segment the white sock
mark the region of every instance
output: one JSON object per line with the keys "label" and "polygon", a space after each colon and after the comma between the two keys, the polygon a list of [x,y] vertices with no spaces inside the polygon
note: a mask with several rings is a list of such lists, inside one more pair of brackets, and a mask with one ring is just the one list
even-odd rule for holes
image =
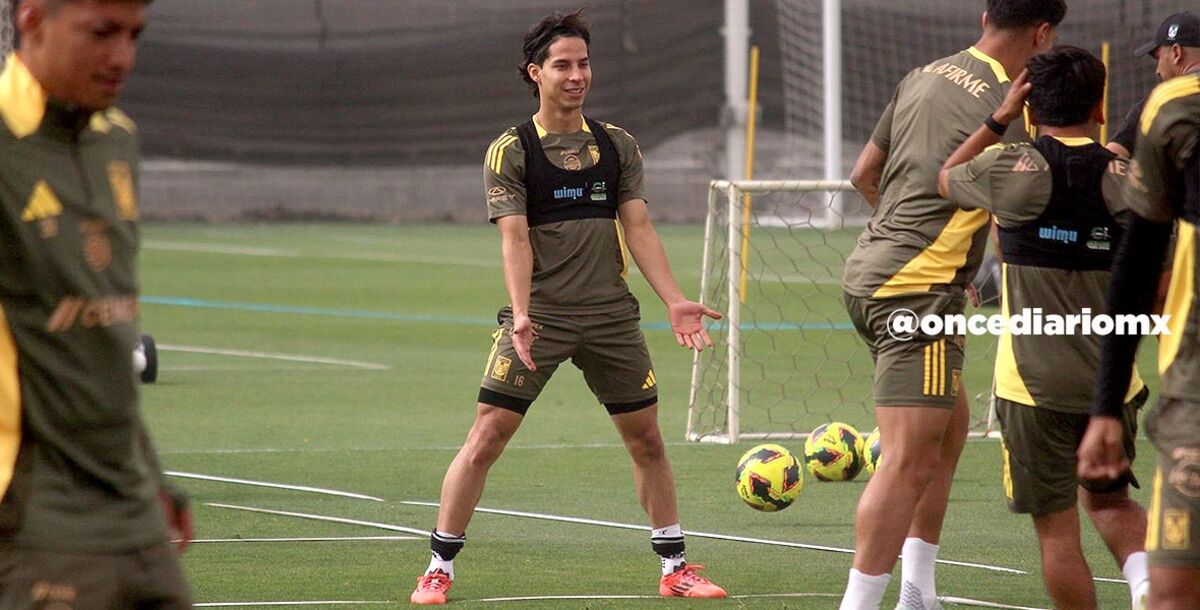
{"label": "white sock", "polygon": [[673,573],[686,563],[683,532],[679,523],[661,528],[652,529],[651,534],[652,547],[660,555],[662,572],[664,576]]}
{"label": "white sock", "polygon": [[[431,544],[432,548],[430,564],[426,570],[426,574],[439,570],[447,574],[453,581],[454,575],[453,558],[461,549],[465,543],[465,535],[457,535],[436,530],[431,535]],[[443,555],[439,553],[439,549],[451,558],[443,560]]]}
{"label": "white sock", "polygon": [[845,593],[838,610],[878,610],[891,576],[890,574],[883,574],[875,576],[869,576],[857,570],[852,568],[850,572]]}
{"label": "white sock", "polygon": [[1129,555],[1122,568],[1122,572],[1130,588],[1132,606],[1137,610],[1140,597],[1146,593],[1148,585],[1148,579],[1147,556],[1145,552],[1137,552]]}
{"label": "white sock", "polygon": [[431,554],[431,561],[425,573],[429,574],[437,570],[439,570],[449,575],[450,579],[454,580],[454,573],[453,560],[447,561],[442,560],[437,554]]}
{"label": "white sock", "polygon": [[[919,538],[910,537],[905,539],[902,549],[902,602],[904,602],[903,595],[906,590],[915,589],[915,594],[919,595],[925,609],[930,610],[936,607],[935,560],[940,546],[928,543]],[[914,605],[910,600],[909,605]]]}

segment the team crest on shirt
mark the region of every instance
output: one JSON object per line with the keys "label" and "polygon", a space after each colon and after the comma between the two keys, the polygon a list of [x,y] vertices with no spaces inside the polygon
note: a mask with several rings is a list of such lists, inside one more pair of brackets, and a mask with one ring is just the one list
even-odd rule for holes
{"label": "team crest on shirt", "polygon": [[1172,452],[1172,457],[1177,461],[1167,478],[1168,482],[1182,495],[1192,498],[1200,498],[1200,449],[1192,448],[1178,448]]}
{"label": "team crest on shirt", "polygon": [[594,144],[590,144],[588,147],[589,154],[592,160],[593,165],[599,164],[600,154],[598,145]]}
{"label": "team crest on shirt", "polygon": [[1186,510],[1176,509],[1165,509],[1163,513],[1162,546],[1163,550],[1188,550],[1190,546],[1190,515]]}
{"label": "team crest on shirt", "polygon": [[112,259],[112,248],[111,241],[108,236],[109,222],[100,220],[80,222],[80,231],[83,236],[83,248],[85,259],[89,267],[96,272],[102,272],[110,266]]}
{"label": "team crest on shirt", "polygon": [[577,171],[582,169],[582,163],[577,153],[573,152],[565,152],[563,155],[563,168],[570,171]]}
{"label": "team crest on shirt", "polygon": [[110,161],[107,167],[107,172],[114,201],[119,217],[123,220],[136,220],[138,215],[136,196],[133,185],[132,171],[127,163],[116,161]]}

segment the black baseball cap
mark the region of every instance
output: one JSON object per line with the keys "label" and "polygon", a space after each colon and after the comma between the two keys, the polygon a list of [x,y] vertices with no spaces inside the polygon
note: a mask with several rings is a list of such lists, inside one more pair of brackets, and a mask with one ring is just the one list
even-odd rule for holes
{"label": "black baseball cap", "polygon": [[1154,55],[1154,51],[1160,47],[1178,44],[1184,47],[1200,47],[1200,17],[1190,12],[1181,12],[1170,16],[1160,25],[1153,41],[1136,49],[1135,56],[1140,56],[1146,54]]}

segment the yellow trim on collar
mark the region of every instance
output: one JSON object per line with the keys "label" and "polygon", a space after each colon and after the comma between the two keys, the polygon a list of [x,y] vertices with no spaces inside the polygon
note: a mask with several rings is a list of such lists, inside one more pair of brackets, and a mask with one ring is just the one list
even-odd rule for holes
{"label": "yellow trim on collar", "polygon": [[[539,139],[545,138],[549,133],[540,123],[535,114],[532,118]],[[592,133],[587,120],[583,120],[582,127],[582,131],[588,133]]]}
{"label": "yellow trim on collar", "polygon": [[998,61],[980,50],[973,45],[966,51],[976,58],[990,65],[1000,84],[1009,83],[1011,80],[1002,64]]}
{"label": "yellow trim on collar", "polygon": [[7,55],[4,71],[0,75],[0,116],[10,131],[18,138],[24,138],[37,131],[45,114],[47,96],[45,91],[16,54]]}
{"label": "yellow trim on collar", "polygon": [[1072,147],[1083,146],[1095,143],[1095,140],[1089,137],[1071,137],[1051,136],[1056,140],[1065,145]]}

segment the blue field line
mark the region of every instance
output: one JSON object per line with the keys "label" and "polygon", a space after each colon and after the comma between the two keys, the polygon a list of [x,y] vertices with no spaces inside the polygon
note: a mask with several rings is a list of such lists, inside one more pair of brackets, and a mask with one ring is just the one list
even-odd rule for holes
{"label": "blue field line", "polygon": [[[267,313],[309,315],[408,322],[435,323],[495,327],[497,322],[493,319],[471,318],[373,311],[253,303],[147,295],[139,298],[145,304],[220,310],[245,311]],[[848,322],[810,322],[806,323],[766,322],[762,323],[743,323],[738,327],[742,330],[791,330],[812,331],[851,330],[854,326]],[[644,330],[670,330],[669,322],[650,322],[641,324]],[[726,325],[722,321],[708,325],[709,330],[724,330]]]}

